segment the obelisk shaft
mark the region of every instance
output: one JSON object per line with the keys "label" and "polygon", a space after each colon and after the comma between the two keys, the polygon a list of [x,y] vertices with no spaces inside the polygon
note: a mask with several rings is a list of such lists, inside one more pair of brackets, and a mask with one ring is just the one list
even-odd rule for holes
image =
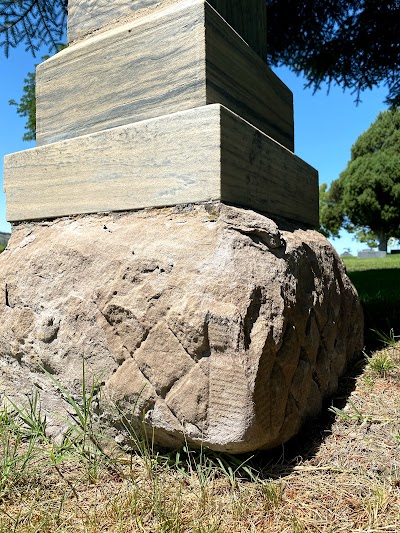
{"label": "obelisk shaft", "polygon": [[[177,0],[68,0],[68,41],[72,42],[102,28],[129,18],[143,14],[147,11],[159,9],[178,2]],[[266,0],[208,0],[208,2],[241,36],[253,49],[261,57],[265,60],[267,47],[266,40]]]}
{"label": "obelisk shaft", "polygon": [[267,27],[266,4],[266,0],[209,0],[209,2],[221,15],[257,53],[261,57],[265,60],[267,51]]}

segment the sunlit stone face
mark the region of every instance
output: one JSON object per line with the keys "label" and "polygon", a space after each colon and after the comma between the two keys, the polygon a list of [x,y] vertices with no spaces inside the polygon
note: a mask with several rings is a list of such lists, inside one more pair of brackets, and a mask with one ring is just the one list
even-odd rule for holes
{"label": "sunlit stone face", "polygon": [[[68,43],[89,35],[93,32],[109,25],[121,23],[137,16],[141,16],[148,12],[163,8],[175,3],[191,5],[200,0],[68,0]],[[208,4],[218,11],[223,18],[233,27],[258,55],[265,59],[267,46],[266,39],[266,5],[265,0],[207,0]]]}
{"label": "sunlit stone face", "polygon": [[163,2],[155,0],[70,0],[68,4],[68,41],[70,42],[110,23],[129,17],[138,11],[142,9],[156,6],[160,4],[171,3],[170,0]]}

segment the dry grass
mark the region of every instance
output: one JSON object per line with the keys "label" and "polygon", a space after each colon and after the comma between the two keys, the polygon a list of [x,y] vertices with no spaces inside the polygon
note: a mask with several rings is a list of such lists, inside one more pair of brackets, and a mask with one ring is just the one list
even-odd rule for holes
{"label": "dry grass", "polygon": [[[299,437],[281,449],[272,453],[261,453],[252,459],[252,467],[259,479],[245,476],[243,470],[235,471],[235,465],[227,457],[220,467],[216,455],[196,454],[174,457],[178,466],[173,466],[161,455],[157,458],[148,451],[142,454],[115,456],[112,462],[100,454],[95,463],[83,453],[72,449],[51,456],[52,446],[47,442],[35,445],[25,469],[15,458],[14,469],[5,470],[6,459],[12,455],[4,437],[12,424],[5,415],[2,420],[3,443],[0,464],[3,468],[1,483],[0,518],[0,532],[205,532],[269,532],[273,533],[336,532],[400,532],[400,345],[397,344],[373,355],[357,376],[346,376],[332,408],[327,407],[322,417],[307,426]],[[18,431],[13,427],[11,433],[18,446],[18,458],[27,457],[29,443],[25,438],[18,439]],[[393,362],[383,369],[374,361],[384,356]]]}

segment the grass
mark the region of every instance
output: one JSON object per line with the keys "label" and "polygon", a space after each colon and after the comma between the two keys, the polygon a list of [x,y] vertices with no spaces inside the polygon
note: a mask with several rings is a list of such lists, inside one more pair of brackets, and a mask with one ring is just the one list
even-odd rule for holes
{"label": "grass", "polygon": [[342,259],[345,264],[348,271],[352,272],[356,271],[377,270],[395,269],[400,269],[400,254],[389,255],[390,254],[385,257],[381,258],[368,258],[364,259],[356,257],[343,257]]}
{"label": "grass", "polygon": [[[46,437],[46,420],[41,411],[39,394],[34,393],[23,408],[8,402],[0,412],[0,533],[76,532],[221,533],[229,532],[307,533],[398,533],[400,528],[400,350],[398,322],[387,320],[387,329],[372,332],[383,347],[375,352],[369,350],[361,367],[350,369],[341,381],[339,391],[319,417],[309,422],[297,437],[277,450],[238,457],[216,453],[206,449],[194,451],[186,447],[172,451],[157,449],[152,445],[151,436],[140,438],[127,420],[123,422],[131,435],[132,449],[124,451],[99,431],[91,414],[95,406],[96,384],[82,390],[82,400],[78,402],[61,389],[75,419],[61,440],[51,441]],[[369,302],[371,316],[376,317],[379,309],[385,319],[389,316],[379,307],[381,300],[394,303],[400,301],[395,280],[388,272],[400,272],[400,265],[391,262],[379,268],[368,259],[351,266],[345,259],[350,275],[354,274],[363,302]],[[375,273],[368,283],[357,274],[369,274],[368,263]]]}
{"label": "grass", "polygon": [[391,356],[384,350],[384,351],[378,354],[374,354],[373,356],[367,357],[368,367],[371,371],[379,375],[385,376],[391,371],[395,368],[395,364]]}
{"label": "grass", "polygon": [[[0,532],[75,532],[96,533],[100,531],[165,533],[170,532],[268,532],[272,533],[315,532],[345,533],[400,532],[400,421],[398,416],[400,401],[400,345],[392,344],[370,357],[361,373],[346,376],[332,404],[295,439],[277,450],[239,458],[204,450],[193,451],[187,448],[171,451],[153,449],[149,440],[136,441],[135,451],[123,451],[96,432],[91,416],[90,399],[94,394],[86,390],[87,401],[78,406],[77,423],[61,442],[50,442],[45,435],[46,422],[41,414],[39,397],[35,394],[25,408],[11,406],[0,413],[1,460],[0,509]],[[391,365],[382,372],[377,370],[384,358],[390,358]],[[93,457],[96,453],[96,475],[93,475]],[[92,447],[91,457],[86,453],[89,441]],[[133,431],[132,439],[139,439]]]}
{"label": "grass", "polygon": [[349,276],[358,291],[364,311],[366,344],[370,347],[377,347],[382,342],[380,336],[383,334],[388,336],[393,328],[398,334],[400,327],[400,255],[394,255],[383,258],[358,259],[360,258],[345,257],[344,262]]}

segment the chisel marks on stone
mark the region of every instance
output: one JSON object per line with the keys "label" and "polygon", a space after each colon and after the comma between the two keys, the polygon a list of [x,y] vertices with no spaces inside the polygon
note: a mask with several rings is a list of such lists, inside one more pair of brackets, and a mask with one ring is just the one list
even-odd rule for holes
{"label": "chisel marks on stone", "polygon": [[210,358],[209,409],[209,429],[208,436],[211,441],[226,443],[226,449],[229,450],[229,444],[233,441],[237,442],[243,441],[252,421],[253,408],[251,394],[249,393],[248,382],[239,354],[235,355],[223,354],[216,354]]}

